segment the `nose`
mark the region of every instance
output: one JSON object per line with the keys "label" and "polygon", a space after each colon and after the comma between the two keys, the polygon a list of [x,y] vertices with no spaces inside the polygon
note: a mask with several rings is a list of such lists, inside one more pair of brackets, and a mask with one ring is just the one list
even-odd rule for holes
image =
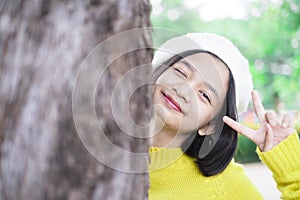
{"label": "nose", "polygon": [[186,84],[182,84],[178,85],[173,85],[172,88],[176,93],[178,97],[183,98],[185,102],[188,102],[186,103],[190,102],[190,96],[188,95],[188,91],[190,88],[190,86]]}

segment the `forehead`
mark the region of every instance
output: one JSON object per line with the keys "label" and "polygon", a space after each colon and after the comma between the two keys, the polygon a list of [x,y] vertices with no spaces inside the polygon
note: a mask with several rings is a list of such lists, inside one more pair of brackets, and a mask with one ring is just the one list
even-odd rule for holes
{"label": "forehead", "polygon": [[182,62],[186,63],[187,68],[188,68],[195,74],[197,78],[202,80],[218,89],[220,93],[226,93],[228,86],[229,74],[229,70],[227,66],[220,59],[213,55],[208,53],[198,53],[186,57],[180,61],[178,62]]}
{"label": "forehead", "polygon": [[228,75],[229,71],[225,63],[217,57],[209,53],[203,52],[204,53],[199,53],[188,56],[182,59],[181,61],[184,61],[188,63],[192,66],[192,70],[195,70],[199,72],[200,73],[227,73]]}
{"label": "forehead", "polygon": [[208,81],[212,79],[215,81],[219,80],[225,83],[228,81],[229,74],[229,70],[225,64],[220,59],[213,55],[208,53],[198,53],[186,57],[180,61],[178,62],[184,62],[187,67],[188,68],[192,71],[196,73],[204,78]]}

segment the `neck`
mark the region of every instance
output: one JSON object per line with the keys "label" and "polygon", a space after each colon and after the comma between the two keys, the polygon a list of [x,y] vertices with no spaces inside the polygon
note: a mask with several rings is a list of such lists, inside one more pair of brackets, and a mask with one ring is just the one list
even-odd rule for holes
{"label": "neck", "polygon": [[153,136],[151,139],[151,146],[157,147],[174,148],[179,148],[189,135],[187,134],[181,134],[176,132],[178,131],[169,129],[168,128],[164,126],[158,131],[157,132],[157,127],[152,127],[151,131]]}

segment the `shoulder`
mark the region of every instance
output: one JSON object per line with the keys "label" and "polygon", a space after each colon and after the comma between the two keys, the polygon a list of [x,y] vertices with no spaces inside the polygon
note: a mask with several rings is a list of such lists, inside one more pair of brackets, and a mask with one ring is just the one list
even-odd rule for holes
{"label": "shoulder", "polygon": [[224,170],[222,174],[225,175],[229,175],[234,174],[239,175],[243,175],[245,174],[245,170],[243,166],[240,164],[238,162],[237,164],[233,158],[232,160],[225,170]]}

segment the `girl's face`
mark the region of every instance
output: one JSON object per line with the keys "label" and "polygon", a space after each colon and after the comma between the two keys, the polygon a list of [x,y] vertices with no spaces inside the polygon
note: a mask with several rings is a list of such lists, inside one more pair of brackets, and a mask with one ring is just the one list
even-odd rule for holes
{"label": "girl's face", "polygon": [[210,120],[213,118],[220,112],[225,100],[228,86],[229,75],[229,71],[226,65],[222,61],[208,53],[198,53],[189,56],[179,61],[162,73],[157,80],[154,87],[153,97],[154,109],[154,117],[159,119],[161,126],[168,129],[177,134],[191,133],[192,132],[199,129],[204,131],[208,128]]}

